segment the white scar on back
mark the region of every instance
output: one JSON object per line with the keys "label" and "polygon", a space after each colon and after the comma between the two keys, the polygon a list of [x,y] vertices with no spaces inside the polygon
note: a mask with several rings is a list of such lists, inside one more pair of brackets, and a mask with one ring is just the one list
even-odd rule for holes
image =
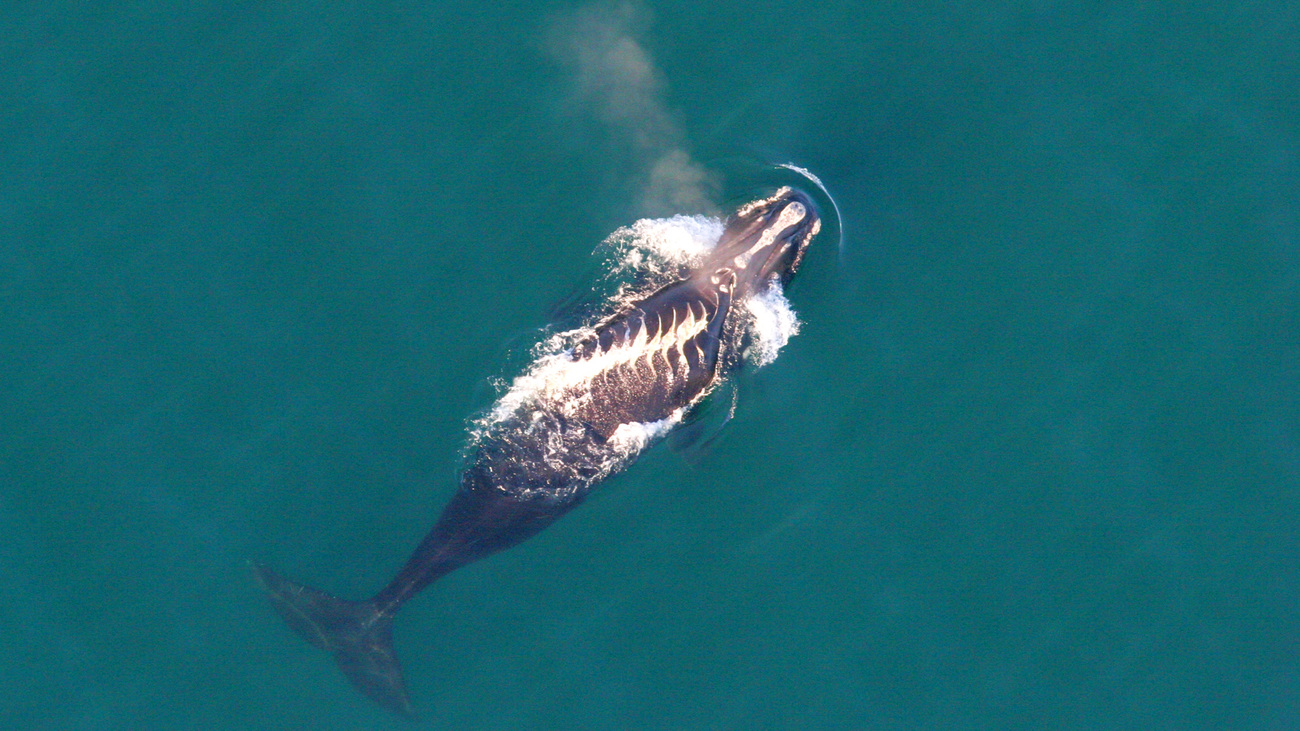
{"label": "white scar on back", "polygon": [[[668,321],[656,312],[657,329],[653,337],[649,336],[649,323],[643,319],[634,337],[613,345],[607,350],[595,349],[587,357],[575,360],[563,357],[552,362],[551,373],[545,376],[544,394],[552,400],[563,402],[566,394],[572,397],[574,391],[586,391],[596,377],[624,366],[633,366],[640,360],[652,374],[656,373],[654,358],[661,355],[667,364],[669,351],[676,348],[681,354],[683,346],[707,327],[706,309],[702,306],[699,315],[686,303],[681,314],[675,306]],[[670,378],[674,375],[670,370],[668,374]]]}

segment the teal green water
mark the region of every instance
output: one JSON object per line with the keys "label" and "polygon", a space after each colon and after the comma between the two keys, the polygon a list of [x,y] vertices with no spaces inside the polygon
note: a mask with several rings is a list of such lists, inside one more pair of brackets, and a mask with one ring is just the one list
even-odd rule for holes
{"label": "teal green water", "polygon": [[[91,4],[11,3],[0,31],[0,631],[0,726],[18,728],[365,728],[1290,729],[1300,727],[1300,387],[1300,13],[1293,4],[951,3],[680,3],[582,13],[563,3]],[[255,559],[339,594],[361,597],[387,581],[452,492],[466,417],[491,400],[490,378],[593,270],[592,248],[615,227],[710,191],[719,201],[766,184],[759,162],[803,164],[824,179],[844,212],[844,252],[823,236],[789,294],[805,325],[773,366],[744,375],[739,413],[711,450],[687,460],[662,446],[534,541],[445,578],[403,610],[396,638],[421,719],[414,727],[391,718],[352,691],[326,657],[291,635],[271,613],[246,568]],[[651,170],[672,160],[667,189]]]}

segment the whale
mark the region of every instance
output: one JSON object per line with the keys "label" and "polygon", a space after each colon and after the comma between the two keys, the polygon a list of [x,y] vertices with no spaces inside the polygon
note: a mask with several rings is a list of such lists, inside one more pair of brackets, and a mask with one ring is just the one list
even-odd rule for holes
{"label": "whale", "polygon": [[432,527],[393,579],[368,600],[352,601],[291,580],[262,563],[252,564],[253,572],[275,609],[295,633],[330,654],[354,687],[381,706],[403,716],[415,714],[392,641],[393,618],[405,603],[446,573],[526,541],[581,503],[596,485],[628,468],[639,455],[687,419],[705,397],[744,363],[746,350],[756,334],[746,303],[782,292],[798,269],[822,222],[812,199],[803,191],[787,187],[739,206],[727,219],[716,244],[682,275],[645,292],[619,290],[586,325],[562,333],[555,348],[542,349],[471,429],[458,488]]}

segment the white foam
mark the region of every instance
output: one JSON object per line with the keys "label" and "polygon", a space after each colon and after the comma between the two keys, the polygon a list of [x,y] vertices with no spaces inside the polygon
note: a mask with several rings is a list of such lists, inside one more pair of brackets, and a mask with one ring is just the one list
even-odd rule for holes
{"label": "white foam", "polygon": [[778,281],[772,281],[770,286],[749,298],[745,303],[751,317],[750,342],[746,355],[753,364],[761,367],[775,360],[780,351],[799,330],[800,323]]}
{"label": "white foam", "polygon": [[615,266],[615,273],[650,270],[652,274],[664,265],[692,268],[700,265],[705,257],[716,245],[724,230],[723,222],[715,217],[677,215],[669,218],[639,220],[630,226],[617,229],[605,242],[617,251],[618,261]]}
{"label": "white foam", "polygon": [[652,442],[667,433],[681,421],[685,412],[685,408],[679,408],[667,417],[655,422],[632,422],[619,425],[610,437],[608,443],[622,454],[634,455],[642,451]]}

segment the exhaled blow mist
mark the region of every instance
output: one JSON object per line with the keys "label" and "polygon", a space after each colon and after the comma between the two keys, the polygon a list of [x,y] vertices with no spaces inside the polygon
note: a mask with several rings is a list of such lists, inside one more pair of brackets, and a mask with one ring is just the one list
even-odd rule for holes
{"label": "exhaled blow mist", "polygon": [[598,5],[584,8],[553,24],[551,46],[557,57],[574,68],[576,97],[581,107],[597,115],[617,135],[626,140],[643,177],[641,205],[642,214],[656,216],[678,213],[716,213],[710,197],[717,187],[711,175],[686,151],[682,131],[663,99],[665,84],[651,57],[635,37],[635,29],[646,22],[646,13],[630,3],[614,6]]}

